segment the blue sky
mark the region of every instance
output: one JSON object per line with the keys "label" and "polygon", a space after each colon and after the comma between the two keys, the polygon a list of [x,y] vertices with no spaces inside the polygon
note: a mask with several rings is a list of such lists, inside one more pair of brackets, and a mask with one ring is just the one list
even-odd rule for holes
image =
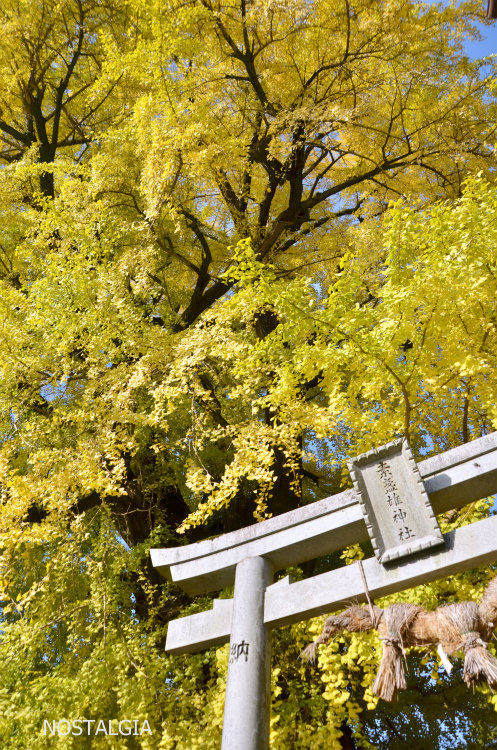
{"label": "blue sky", "polygon": [[[497,53],[497,19],[489,22],[478,24],[478,26],[482,36],[482,40],[478,42],[468,40],[465,46],[468,56],[474,59],[495,53]],[[487,0],[480,0],[482,17],[486,16]],[[427,2],[439,2],[439,0],[427,0]],[[445,4],[448,4],[449,0],[445,0]]]}
{"label": "blue sky", "polygon": [[[497,53],[497,20],[495,20],[489,25],[480,24],[480,28],[483,38],[481,42],[469,41],[465,45],[468,56],[475,58]],[[485,0],[482,0],[482,8],[486,8]]]}
{"label": "blue sky", "polygon": [[[480,42],[468,41],[465,45],[468,56],[474,59],[483,57],[497,52],[497,19],[490,22],[478,24],[482,37]],[[480,0],[482,17],[486,16],[487,0]],[[424,0],[433,3],[441,1],[439,0]],[[448,4],[449,0],[445,0],[445,4]]]}

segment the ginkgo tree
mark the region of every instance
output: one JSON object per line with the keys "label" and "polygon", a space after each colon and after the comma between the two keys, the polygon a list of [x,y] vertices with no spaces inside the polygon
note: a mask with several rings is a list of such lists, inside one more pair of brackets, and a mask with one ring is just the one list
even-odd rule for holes
{"label": "ginkgo tree", "polygon": [[[58,4],[7,0],[0,10],[0,130],[2,167],[0,245],[0,428],[2,656],[0,735],[6,747],[216,748],[220,744],[227,649],[181,658],[161,653],[168,620],[209,606],[209,599],[193,600],[156,576],[148,560],[149,547],[181,544],[245,525],[337,491],[347,485],[346,458],[402,435],[408,436],[417,458],[458,444],[495,429],[495,244],[497,205],[493,184],[496,108],[490,62],[468,61],[461,48],[481,10],[479,1],[442,7],[399,0],[358,2],[243,0],[237,3],[64,0]],[[320,621],[285,629],[276,636],[272,741],[275,749],[341,747],[401,746],[405,720],[433,739],[432,698],[443,690],[454,732],[466,721],[481,742],[492,730],[471,717],[493,710],[485,695],[464,697],[425,657],[414,679],[414,688],[431,696],[385,710],[370,693],[378,647],[371,636],[353,636],[322,653],[321,671],[307,672],[296,657]],[[153,735],[53,737],[42,734],[44,719],[148,719]],[[478,596],[490,572],[480,571],[404,594],[434,603]],[[296,576],[352,560],[368,550],[353,549],[293,572]],[[463,523],[491,511],[485,501],[445,523]]]}

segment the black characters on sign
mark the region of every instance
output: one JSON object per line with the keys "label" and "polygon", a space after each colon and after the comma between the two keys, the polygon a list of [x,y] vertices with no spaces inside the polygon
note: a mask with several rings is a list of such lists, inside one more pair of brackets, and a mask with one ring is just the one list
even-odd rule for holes
{"label": "black characters on sign", "polygon": [[400,495],[392,473],[390,465],[385,461],[380,461],[377,468],[378,472],[386,493],[386,499],[392,513],[392,520],[394,521],[399,541],[404,542],[416,537],[415,532],[408,526],[407,511],[404,501]]}

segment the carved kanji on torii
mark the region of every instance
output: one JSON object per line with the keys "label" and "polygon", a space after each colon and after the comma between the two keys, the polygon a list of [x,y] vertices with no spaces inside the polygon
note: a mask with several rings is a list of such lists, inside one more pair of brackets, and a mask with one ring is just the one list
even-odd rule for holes
{"label": "carved kanji on torii", "polygon": [[[230,648],[221,750],[269,750],[270,658],[270,629],[340,609],[353,599],[365,603],[368,594],[376,598],[467,569],[491,563],[497,559],[497,515],[442,535],[434,516],[497,493],[497,432],[482,438],[416,464],[405,441],[399,441],[359,457],[349,464],[355,488],[220,537],[182,547],[151,550],[153,566],[192,595],[215,591],[234,584],[234,599],[215,599],[211,610],[169,622],[166,650],[173,653],[193,652],[230,641]],[[330,553],[370,538],[373,543],[375,557],[297,582],[291,582],[289,577],[272,583],[275,571]]]}

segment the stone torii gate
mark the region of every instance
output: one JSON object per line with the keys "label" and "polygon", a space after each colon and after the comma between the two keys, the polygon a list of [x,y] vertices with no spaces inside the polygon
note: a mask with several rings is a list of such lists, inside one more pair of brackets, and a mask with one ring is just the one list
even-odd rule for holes
{"label": "stone torii gate", "polygon": [[[434,516],[497,493],[497,431],[416,464],[405,441],[399,441],[354,459],[349,465],[355,488],[245,528],[187,546],[151,550],[152,563],[164,576],[192,595],[215,591],[234,584],[234,599],[215,599],[213,609],[169,622],[166,650],[172,653],[194,652],[230,641],[229,659],[221,750],[269,750],[269,730],[271,629],[334,611],[352,600],[366,602],[366,586],[371,596],[377,598],[468,569],[494,562],[497,558],[497,515],[441,535]],[[375,557],[294,583],[287,577],[273,583],[274,572],[369,539],[373,542]]]}

